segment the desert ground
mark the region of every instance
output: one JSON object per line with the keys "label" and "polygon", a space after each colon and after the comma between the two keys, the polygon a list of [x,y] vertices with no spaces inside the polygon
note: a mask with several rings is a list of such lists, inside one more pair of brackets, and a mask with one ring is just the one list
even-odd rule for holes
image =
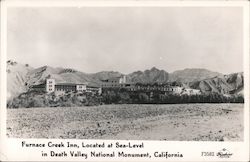
{"label": "desert ground", "polygon": [[125,104],[123,105],[107,105],[84,107],[31,108],[7,109],[7,136],[13,138],[40,138],[95,139],[109,139],[124,140],[128,139],[135,140],[156,140],[179,141],[243,141],[243,104],[184,104],[154,105],[150,104],[146,105],[132,105]]}

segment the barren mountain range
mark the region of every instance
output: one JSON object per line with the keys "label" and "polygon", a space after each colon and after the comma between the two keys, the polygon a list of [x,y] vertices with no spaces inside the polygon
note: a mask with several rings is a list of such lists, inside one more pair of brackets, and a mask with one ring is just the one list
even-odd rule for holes
{"label": "barren mountain range", "polygon": [[[210,92],[215,92],[225,94],[243,94],[243,86],[244,81],[243,72],[226,75],[217,72],[213,72],[206,69],[189,69],[179,70],[172,73],[169,73],[164,70],[160,70],[155,67],[151,68],[151,69],[143,71],[136,71],[132,73],[126,75],[129,82],[138,83],[155,83],[178,82],[184,86],[196,89],[200,89],[203,93]],[[26,64],[27,65],[20,64],[14,61],[9,60],[7,63],[7,97],[10,98],[15,96],[26,91],[30,85],[33,85],[42,83],[48,78],[54,78],[56,82],[79,83],[87,82],[94,85],[100,85],[101,80],[110,78],[114,77],[118,77],[125,74],[119,72],[109,71],[104,71],[96,73],[91,73],[91,74],[78,71],[79,70],[60,68],[56,68],[48,66],[44,66],[39,68],[33,68]]]}

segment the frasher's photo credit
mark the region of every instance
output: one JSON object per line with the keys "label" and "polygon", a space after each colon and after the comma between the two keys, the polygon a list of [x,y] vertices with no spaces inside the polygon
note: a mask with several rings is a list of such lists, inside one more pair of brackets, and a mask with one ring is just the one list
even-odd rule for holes
{"label": "frasher's photo credit", "polygon": [[[4,3],[3,12],[5,25],[2,30],[2,36],[6,41],[2,43],[1,66],[2,91],[1,96],[1,107],[6,115],[3,120],[5,125],[3,135],[6,140],[18,140],[19,146],[23,149],[51,149],[38,153],[43,157],[80,157],[84,159],[95,158],[128,158],[132,160],[139,158],[163,160],[182,160],[191,156],[184,151],[173,148],[174,143],[204,144],[211,142],[215,149],[206,149],[198,151],[196,156],[201,160],[207,156],[212,160],[235,159],[240,156],[235,151],[240,143],[244,144],[248,141],[249,93],[249,62],[245,60],[249,57],[247,46],[248,40],[246,36],[249,29],[246,13],[248,9],[247,3],[200,3],[179,3],[175,5],[161,2],[152,3],[140,2],[103,3],[99,2],[63,2],[57,1],[53,3],[33,3],[25,5],[21,3]],[[155,148],[154,142],[161,142],[163,146],[153,151],[148,151],[151,145]],[[237,147],[226,147],[230,143],[234,143]],[[214,145],[221,144],[220,148]]]}

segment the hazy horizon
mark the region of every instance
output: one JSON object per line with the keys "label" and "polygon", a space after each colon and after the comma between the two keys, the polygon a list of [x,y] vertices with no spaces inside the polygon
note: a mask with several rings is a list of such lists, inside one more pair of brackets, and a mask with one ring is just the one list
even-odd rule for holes
{"label": "hazy horizon", "polygon": [[155,67],[170,73],[177,70],[182,70],[188,68],[194,68],[205,69],[225,74],[243,71],[243,29],[242,10],[238,7],[150,7],[83,7],[79,8],[75,7],[61,8],[56,7],[20,8],[8,8],[8,37],[7,58],[25,64],[26,63],[35,68],[47,65],[54,67],[71,68],[88,73],[94,73],[102,71],[116,71],[126,74],[139,70],[142,71]]}
{"label": "hazy horizon", "polygon": [[[199,67],[195,68],[196,67],[192,68],[187,68],[177,69],[173,71],[167,71],[166,69],[162,69],[156,66],[150,67],[146,69],[133,69],[135,70],[128,73],[124,73],[115,69],[107,70],[103,70],[89,73],[89,72],[82,71],[81,69],[72,68],[68,67],[58,66],[45,65],[37,67],[36,67],[29,65],[29,67],[34,68],[40,68],[44,66],[48,66],[54,68],[58,68],[69,69],[67,68],[71,69],[76,70],[80,72],[85,72],[83,73],[91,74],[101,72],[118,72],[126,75],[137,71],[141,71],[143,72],[147,70],[152,70],[150,69],[155,68],[159,70],[164,70],[169,73],[172,73],[178,71],[189,69],[201,69],[208,70],[212,72],[217,72],[223,74],[228,74],[244,72],[245,71],[238,71],[227,73],[223,73],[219,71],[214,71],[210,69],[202,68],[197,68]],[[21,62],[19,62],[13,59],[10,59],[6,61],[12,60],[10,61],[14,61],[20,64],[25,65],[25,63]]]}

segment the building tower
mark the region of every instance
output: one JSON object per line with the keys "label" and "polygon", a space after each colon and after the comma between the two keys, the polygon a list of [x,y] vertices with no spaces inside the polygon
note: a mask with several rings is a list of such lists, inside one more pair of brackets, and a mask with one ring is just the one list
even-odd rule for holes
{"label": "building tower", "polygon": [[49,93],[56,91],[55,90],[55,79],[46,79],[46,92]]}
{"label": "building tower", "polygon": [[121,84],[125,84],[126,82],[126,76],[124,75],[120,77],[119,82]]}

